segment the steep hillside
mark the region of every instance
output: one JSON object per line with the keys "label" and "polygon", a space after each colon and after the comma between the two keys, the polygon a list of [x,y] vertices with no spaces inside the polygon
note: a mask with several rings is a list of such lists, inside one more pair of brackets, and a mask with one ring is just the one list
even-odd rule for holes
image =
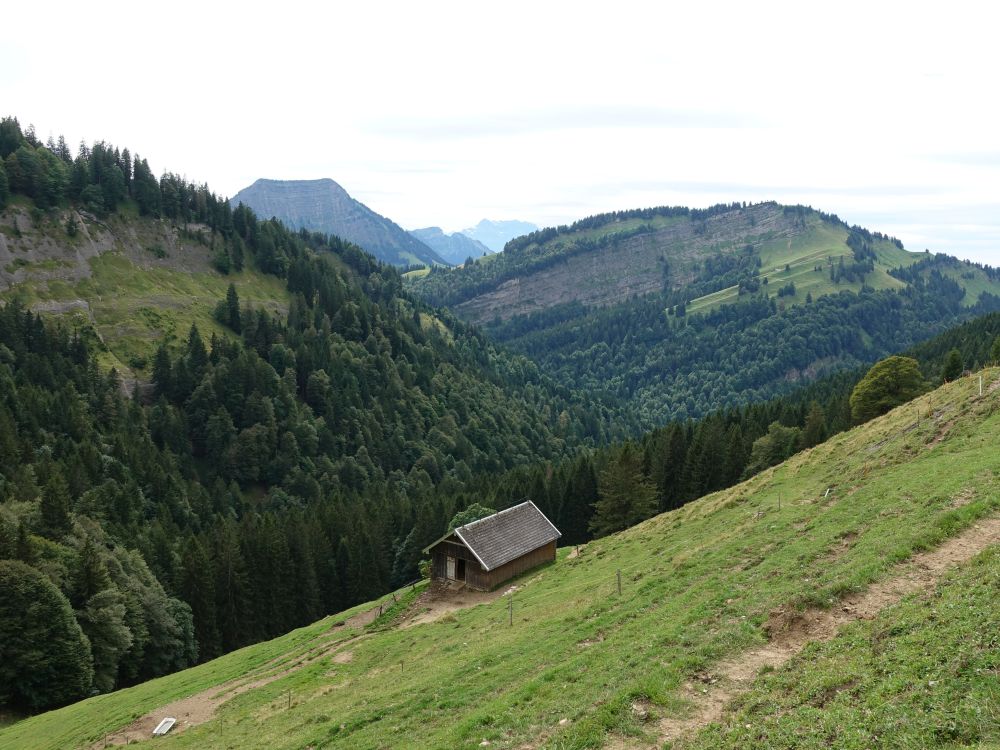
{"label": "steep hillside", "polygon": [[[674,292],[669,304],[687,303],[689,308],[707,310],[748,293],[748,280],[769,278],[770,296],[777,296],[779,285],[794,281],[799,300],[845,289],[859,290],[863,282],[875,288],[901,288],[904,284],[887,273],[890,268],[907,265],[920,258],[881,236],[867,235],[868,253],[857,253],[848,243],[851,229],[833,217],[810,210],[765,203],[747,206],[720,206],[704,210],[677,208],[650,209],[595,216],[568,227],[542,230],[513,241],[500,258],[466,269],[442,270],[413,284],[415,291],[434,303],[451,307],[464,318],[479,323],[542,311],[572,302],[585,306],[607,306],[652,293]],[[872,258],[872,271],[845,273],[838,284],[830,281],[844,258],[849,267]]]}
{"label": "steep hillside", "polygon": [[618,534],[561,553],[556,563],[515,580],[508,595],[443,599],[405,589],[388,598],[187,671],[22,721],[0,732],[4,747],[69,748],[147,739],[150,728],[165,714],[178,717],[176,747],[524,748],[677,747],[827,747],[868,747],[990,746],[1000,740],[996,723],[994,623],[1000,512],[1000,370],[984,370],[984,394],[980,397],[977,377],[954,382],[737,485]]}
{"label": "steep hillside", "polygon": [[493,251],[485,245],[460,232],[449,234],[444,233],[439,227],[427,227],[429,228],[410,230],[410,234],[431,248],[446,261],[455,265],[463,264],[468,258],[478,258],[492,253]]}
{"label": "steep hillside", "polygon": [[505,220],[495,221],[483,218],[476,226],[463,229],[461,233],[485,245],[493,252],[500,252],[510,240],[538,230],[537,226],[533,223],[516,220]]}
{"label": "steep hillside", "polygon": [[[102,344],[96,354],[103,365],[115,367],[127,380],[149,380],[154,352],[160,343],[180,344],[194,323],[206,338],[226,333],[226,329],[212,314],[232,283],[244,304],[280,316],[287,314],[290,296],[282,280],[258,270],[252,259],[242,270],[221,274],[213,264],[213,246],[220,239],[204,223],[157,221],[137,216],[134,207],[99,218],[71,206],[42,213],[33,212],[29,202],[21,200],[0,213],[0,299],[19,298],[28,308],[45,314],[62,316],[94,331]],[[68,224],[77,227],[72,237],[65,231]]]}
{"label": "steep hillside", "polygon": [[446,263],[438,253],[390,220],[376,213],[352,197],[338,184],[330,179],[306,180],[277,180],[259,179],[251,185],[243,189],[229,200],[234,207],[243,203],[265,218],[275,217],[290,227],[335,235],[354,243],[384,262],[400,266],[415,264],[436,265]]}

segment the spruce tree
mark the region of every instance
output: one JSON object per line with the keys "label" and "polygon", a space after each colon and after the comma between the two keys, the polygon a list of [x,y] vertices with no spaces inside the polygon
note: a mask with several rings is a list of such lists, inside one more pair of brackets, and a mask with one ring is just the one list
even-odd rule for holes
{"label": "spruce tree", "polygon": [[72,571],[71,588],[71,603],[78,609],[83,607],[89,599],[99,592],[110,587],[111,582],[106,565],[98,549],[88,536],[77,555],[76,563]]}
{"label": "spruce tree", "polygon": [[157,397],[170,398],[173,393],[173,389],[172,366],[169,353],[163,343],[157,349],[154,359],[152,370],[152,378]]}
{"label": "spruce tree", "polygon": [[93,676],[92,659],[88,641],[74,617],[70,604],[49,579],[39,571],[20,561],[0,561],[0,705],[15,705],[34,711],[45,709],[84,697],[91,687]]}
{"label": "spruce tree", "polygon": [[599,477],[598,486],[599,499],[594,505],[594,515],[589,524],[590,530],[599,537],[625,529],[655,514],[657,507],[655,487],[642,475],[641,456],[629,443],[620,454],[612,459]]}
{"label": "spruce tree", "polygon": [[818,402],[814,400],[811,403],[809,412],[806,418],[803,430],[800,437],[801,445],[805,449],[822,443],[826,436],[825,424],[826,420],[824,411]]}
{"label": "spruce tree", "polygon": [[239,298],[234,284],[230,283],[228,287],[226,296],[227,324],[235,333],[239,334],[242,330],[240,307]]}
{"label": "spruce tree", "polygon": [[71,529],[70,506],[70,493],[68,485],[57,465],[49,463],[49,476],[42,490],[40,505],[41,521],[41,532],[47,537],[59,540]]}
{"label": "spruce tree", "polygon": [[960,377],[964,369],[964,366],[961,354],[957,348],[953,348],[948,353],[945,360],[942,372],[942,377],[945,382],[950,382],[955,380]]}
{"label": "spruce tree", "polygon": [[195,634],[199,649],[199,661],[206,661],[220,654],[220,640],[216,617],[216,594],[212,566],[204,546],[197,537],[191,536],[183,547],[179,585],[179,595],[191,608],[194,621]]}

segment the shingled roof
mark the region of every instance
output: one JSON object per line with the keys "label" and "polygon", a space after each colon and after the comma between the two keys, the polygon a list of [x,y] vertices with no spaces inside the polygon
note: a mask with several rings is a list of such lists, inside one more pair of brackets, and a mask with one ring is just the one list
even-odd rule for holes
{"label": "shingled roof", "polygon": [[529,500],[520,504],[457,528],[453,532],[475,556],[487,572],[541,547],[559,538],[561,534],[540,510]]}

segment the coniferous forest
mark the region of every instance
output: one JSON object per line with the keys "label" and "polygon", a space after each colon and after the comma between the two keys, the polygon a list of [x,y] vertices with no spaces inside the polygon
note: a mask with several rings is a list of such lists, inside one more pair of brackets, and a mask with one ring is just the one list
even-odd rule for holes
{"label": "coniferous forest", "polygon": [[[901,296],[880,292],[826,297],[784,318],[760,300],[675,328],[667,350],[645,366],[668,374],[672,357],[699,362],[688,380],[675,379],[638,415],[630,377],[595,352],[615,339],[631,357],[648,341],[645,303],[603,320],[605,339],[573,343],[568,329],[535,340],[514,321],[496,334],[583,387],[577,390],[560,385],[529,358],[497,346],[479,330],[405,293],[398,272],[338,238],[289,230],[169,173],[156,180],[144,160],[101,142],[71,155],[62,138],[44,145],[10,117],[0,123],[0,201],[27,200],[36,212],[70,204],[95,217],[133,205],[144,220],[207,226],[214,267],[223,275],[248,265],[284,280],[292,299],[286,315],[244,305],[233,285],[215,313],[228,334],[206,338],[193,326],[180,345],[158,347],[148,388],[125,389],[118,374],[97,365],[102,343],[92,330],[41,318],[13,296],[0,310],[0,590],[0,704],[32,712],[148,679],[288,631],[417,579],[422,548],[443,533],[454,514],[477,502],[502,510],[528,496],[552,519],[570,545],[615,531],[735,482],[851,426],[850,394],[864,371],[847,368],[780,397],[739,385],[757,369],[798,367],[819,348],[851,352],[862,326],[883,351],[894,350],[888,320],[912,329],[914,342],[959,320],[958,294],[939,273]],[[911,350],[929,383],[953,371],[995,359],[1000,315],[982,317]],[[761,316],[773,321],[758,329],[747,325]],[[723,342],[742,342],[723,359]],[[660,425],[639,436],[640,423]]]}

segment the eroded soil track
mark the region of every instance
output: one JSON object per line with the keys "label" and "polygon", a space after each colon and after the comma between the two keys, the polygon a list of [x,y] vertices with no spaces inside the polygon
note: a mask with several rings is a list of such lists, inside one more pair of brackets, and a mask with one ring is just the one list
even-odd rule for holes
{"label": "eroded soil track", "polygon": [[[722,717],[730,700],[748,690],[761,669],[781,667],[809,643],[831,640],[841,627],[856,620],[872,619],[885,607],[895,604],[908,594],[931,590],[943,574],[951,568],[967,561],[990,546],[1000,543],[1000,518],[995,517],[981,520],[933,550],[919,553],[900,565],[890,578],[872,584],[863,592],[846,597],[830,610],[813,609],[802,612],[778,610],[771,613],[767,627],[770,637],[768,643],[717,664],[711,672],[684,684],[682,696],[690,703],[690,709],[682,716],[666,716],[659,721],[656,748],[667,742],[676,743]],[[609,744],[610,748],[648,747],[638,739],[617,737]]]}

